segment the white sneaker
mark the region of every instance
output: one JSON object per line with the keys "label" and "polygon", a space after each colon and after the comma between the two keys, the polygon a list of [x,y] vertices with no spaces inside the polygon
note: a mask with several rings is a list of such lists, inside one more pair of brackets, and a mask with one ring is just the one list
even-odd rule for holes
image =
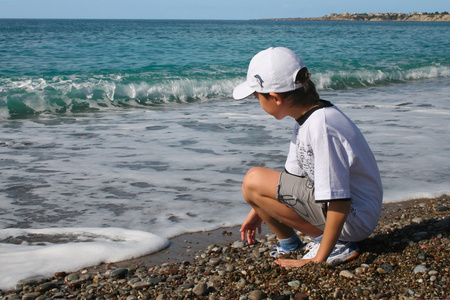
{"label": "white sneaker", "polygon": [[[351,242],[344,242],[338,241],[334,249],[327,259],[326,261],[331,264],[335,265],[349,261],[359,256],[359,248],[357,243]],[[320,244],[316,242],[312,242],[307,244],[305,248],[306,250],[310,250],[303,256],[303,259],[311,259],[315,257],[320,246]]]}
{"label": "white sneaker", "polygon": [[286,251],[281,248],[282,247],[275,244],[271,246],[272,251],[269,253],[271,257],[278,258],[278,256],[288,254],[292,252],[295,252],[303,248],[304,244],[300,242],[297,248],[293,251]]}
{"label": "white sneaker", "polygon": [[336,265],[342,263],[347,262],[358,257],[359,255],[359,248],[357,243],[353,242],[340,242],[338,241],[333,251],[329,256],[327,260],[327,262],[333,265]]}
{"label": "white sneaker", "polygon": [[281,247],[274,244],[271,248],[273,250],[269,253],[271,257],[277,258],[281,255],[284,255],[290,253],[285,251],[281,248]]}
{"label": "white sneaker", "polygon": [[305,246],[305,250],[308,251],[302,258],[303,259],[311,259],[315,257],[319,248],[320,244],[321,243],[319,243],[312,241]]}

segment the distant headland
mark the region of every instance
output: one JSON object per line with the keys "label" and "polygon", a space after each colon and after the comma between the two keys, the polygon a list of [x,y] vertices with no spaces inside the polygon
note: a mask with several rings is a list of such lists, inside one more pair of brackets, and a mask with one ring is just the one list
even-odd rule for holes
{"label": "distant headland", "polygon": [[431,22],[446,21],[450,21],[450,14],[447,12],[438,13],[440,12],[430,13],[418,13],[413,13],[348,13],[338,14],[332,13],[328,15],[322,17],[300,18],[280,18],[262,19],[265,20],[277,20],[284,21],[307,20],[312,20],[335,21],[424,21]]}

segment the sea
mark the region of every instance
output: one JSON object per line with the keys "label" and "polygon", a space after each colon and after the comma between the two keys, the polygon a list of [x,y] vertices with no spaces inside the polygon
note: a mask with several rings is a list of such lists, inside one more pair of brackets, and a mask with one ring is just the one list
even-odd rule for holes
{"label": "sea", "polygon": [[354,121],[364,134],[377,160],[382,177],[385,203],[423,197],[433,197],[450,192],[450,164],[447,156],[450,151],[450,55],[449,22],[374,22],[245,20],[241,21],[189,20],[108,20],[0,19],[0,289],[12,289],[19,279],[37,275],[48,276],[58,271],[72,271],[103,262],[124,260],[155,252],[170,246],[170,238],[191,232],[204,231],[241,224],[250,209],[241,196],[241,182],[248,169],[257,165],[282,171],[294,121],[287,118],[279,121],[264,113],[255,99],[232,100],[233,87],[245,80],[248,63],[257,52],[272,46],[283,46],[292,49],[305,61],[322,98],[335,104]]}

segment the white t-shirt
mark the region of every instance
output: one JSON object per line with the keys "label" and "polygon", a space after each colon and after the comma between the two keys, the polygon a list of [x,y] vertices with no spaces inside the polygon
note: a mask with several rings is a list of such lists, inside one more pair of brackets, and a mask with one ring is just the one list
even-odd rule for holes
{"label": "white t-shirt", "polygon": [[342,199],[351,199],[351,208],[343,229],[340,239],[347,241],[358,241],[368,237],[373,231],[378,222],[381,211],[382,201],[382,184],[376,161],[371,150],[362,134],[355,124],[336,107],[325,101],[321,100],[323,107],[303,116],[296,122],[285,167],[288,172],[295,175],[308,177],[314,184],[316,202],[327,202]]}

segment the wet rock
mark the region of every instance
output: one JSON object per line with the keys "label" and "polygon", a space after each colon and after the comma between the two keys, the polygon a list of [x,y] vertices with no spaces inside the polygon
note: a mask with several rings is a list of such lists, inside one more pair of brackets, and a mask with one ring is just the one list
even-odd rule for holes
{"label": "wet rock", "polygon": [[148,279],[147,278],[147,282],[151,284],[152,285],[156,285],[160,283],[161,281],[162,283],[162,278],[160,277],[153,277]]}
{"label": "wet rock", "polygon": [[290,296],[286,295],[278,295],[274,297],[273,296],[272,300],[290,300]]}
{"label": "wet rock", "polygon": [[240,241],[235,241],[232,245],[233,248],[243,248],[244,246],[244,242]]}
{"label": "wet rock", "polygon": [[448,206],[439,206],[435,209],[435,213],[439,215],[444,214],[446,214],[450,209],[450,207]]}
{"label": "wet rock", "polygon": [[146,288],[152,285],[150,282],[138,281],[137,282],[129,283],[131,282],[127,283],[134,289],[141,289]]}
{"label": "wet rock", "polygon": [[70,273],[72,274],[68,274],[65,278],[65,281],[68,282],[79,280],[80,277],[78,273]]}
{"label": "wet rock", "polygon": [[381,265],[377,270],[378,273],[383,274],[390,274],[393,270],[393,268],[391,264],[389,263],[385,263]]}
{"label": "wet rock", "polygon": [[177,288],[177,291],[182,291],[190,289],[194,287],[194,285],[190,283],[185,283],[181,285]]}
{"label": "wet rock", "polygon": [[226,271],[228,272],[232,272],[236,269],[235,268],[233,264],[229,264],[228,266],[227,264]]}
{"label": "wet rock", "polygon": [[336,289],[334,293],[333,292],[333,297],[336,298],[341,298],[343,294],[342,290],[340,289]]}
{"label": "wet rock", "polygon": [[424,220],[422,218],[418,217],[419,218],[414,218],[411,220],[413,223],[417,223],[417,224],[422,222]]}
{"label": "wet rock", "polygon": [[361,267],[357,267],[354,271],[354,273],[356,276],[364,274],[365,270],[365,269]]}
{"label": "wet rock", "polygon": [[39,298],[40,293],[39,292],[35,292],[33,293],[28,293],[23,295],[22,300],[35,300],[38,296]]}
{"label": "wet rock", "polygon": [[304,300],[308,299],[308,296],[306,294],[302,293],[297,293],[296,295],[295,293],[294,300]]}
{"label": "wet rock", "polygon": [[199,296],[205,295],[207,291],[207,287],[206,283],[202,282],[198,283],[193,289],[193,293]]}
{"label": "wet rock", "polygon": [[266,295],[260,290],[255,290],[251,292],[250,292],[248,296],[248,300],[258,300],[265,299],[266,297]]}
{"label": "wet rock", "polygon": [[288,285],[292,287],[295,287],[300,286],[300,282],[297,280],[292,281],[288,282]]}
{"label": "wet rock", "polygon": [[57,285],[57,284],[53,282],[46,282],[42,284],[38,287],[38,291],[43,292],[45,292],[50,290],[58,286]]}
{"label": "wet rock", "polygon": [[45,282],[46,280],[47,279],[43,276],[32,276],[18,281],[16,285],[16,289],[20,290],[21,289],[25,286],[27,285],[31,285],[31,286],[40,284]]}
{"label": "wet rock", "polygon": [[128,273],[128,269],[126,268],[117,268],[119,269],[112,270],[110,273],[110,277],[113,279],[125,278],[125,277]]}
{"label": "wet rock", "polygon": [[351,271],[347,270],[344,270],[340,272],[339,275],[346,278],[352,278],[356,277],[355,274],[354,275]]}
{"label": "wet rock", "polygon": [[219,258],[212,258],[209,260],[209,264],[213,266],[216,266],[220,263],[221,259]]}
{"label": "wet rock", "polygon": [[428,270],[429,269],[422,265],[418,265],[420,266],[416,266],[413,271],[415,274],[420,273],[426,273]]}
{"label": "wet rock", "polygon": [[238,290],[242,290],[245,287],[247,283],[245,279],[243,278],[242,278],[236,283],[236,287]]}

